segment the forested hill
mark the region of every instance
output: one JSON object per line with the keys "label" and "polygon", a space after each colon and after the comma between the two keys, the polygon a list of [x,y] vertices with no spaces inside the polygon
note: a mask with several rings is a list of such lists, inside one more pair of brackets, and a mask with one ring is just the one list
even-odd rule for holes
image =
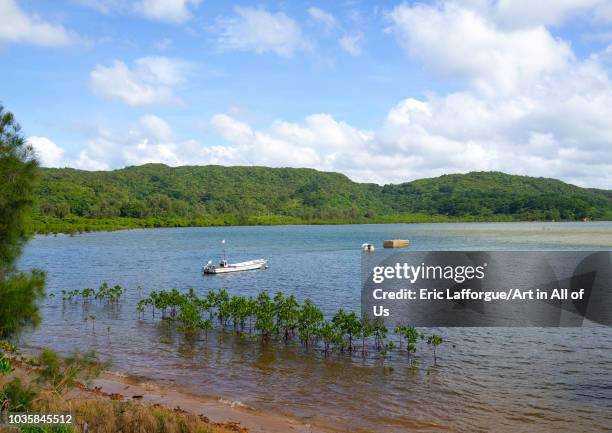
{"label": "forested hill", "polygon": [[316,171],[311,169],[250,167],[190,166],[172,168],[161,164],[147,164],[113,171],[91,171],[43,168],[38,190],[37,210],[33,220],[34,230],[41,232],[106,229],[151,226],[315,223],[467,220],[471,221],[544,220],[612,219],[612,191],[584,189],[553,179],[518,176],[495,172],[476,172],[423,179],[396,185],[357,184],[342,174]]}

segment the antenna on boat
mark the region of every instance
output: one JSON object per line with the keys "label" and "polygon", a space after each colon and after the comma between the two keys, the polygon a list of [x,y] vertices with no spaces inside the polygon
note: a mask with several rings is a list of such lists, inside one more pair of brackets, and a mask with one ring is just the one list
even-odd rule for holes
{"label": "antenna on boat", "polygon": [[221,242],[223,245],[223,259],[225,262],[226,258],[226,250],[225,246],[226,242],[224,238]]}

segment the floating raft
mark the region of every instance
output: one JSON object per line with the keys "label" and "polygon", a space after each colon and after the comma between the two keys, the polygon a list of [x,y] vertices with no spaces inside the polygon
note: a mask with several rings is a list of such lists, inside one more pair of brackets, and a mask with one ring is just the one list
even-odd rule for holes
{"label": "floating raft", "polygon": [[409,244],[409,240],[399,239],[395,239],[393,240],[384,240],[383,243],[384,248],[398,248],[407,247]]}

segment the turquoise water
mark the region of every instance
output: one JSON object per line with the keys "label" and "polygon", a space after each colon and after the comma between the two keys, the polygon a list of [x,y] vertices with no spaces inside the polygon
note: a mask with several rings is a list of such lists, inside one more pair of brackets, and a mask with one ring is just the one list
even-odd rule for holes
{"label": "turquoise water", "polygon": [[[612,249],[612,223],[503,223],[499,224],[458,224],[240,227],[156,229],[35,238],[28,244],[20,265],[23,269],[35,267],[48,271],[48,293],[99,285],[103,280],[129,288],[120,307],[65,305],[59,296],[45,300],[41,309],[43,320],[40,328],[24,336],[24,342],[34,347],[50,346],[64,353],[90,347],[112,361],[115,370],[181,387],[191,392],[237,400],[256,408],[269,409],[348,431],[491,431],[601,431],[612,424],[612,330],[601,327],[562,329],[505,329],[467,328],[438,330],[448,342],[439,349],[439,366],[434,367],[428,347],[420,347],[419,368],[411,368],[402,353],[395,353],[385,360],[338,356],[326,360],[319,354],[283,345],[267,348],[218,332],[206,342],[187,343],[166,326],[148,319],[139,321],[134,304],[153,289],[194,287],[199,293],[222,287],[233,293],[253,295],[263,289],[294,294],[300,301],[309,297],[329,315],[340,307],[359,310],[360,245],[368,241],[380,247],[384,238],[410,238],[412,250],[505,250]],[[202,276],[201,267],[208,259],[219,260],[223,238],[230,262],[265,257],[271,262],[268,270],[217,276]],[[82,318],[92,314],[97,316],[95,334]]]}

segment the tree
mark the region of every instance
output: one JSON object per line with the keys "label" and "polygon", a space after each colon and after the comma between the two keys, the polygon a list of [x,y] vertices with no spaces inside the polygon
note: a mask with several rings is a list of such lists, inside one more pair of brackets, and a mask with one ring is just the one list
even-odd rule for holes
{"label": "tree", "polygon": [[373,324],[368,315],[364,315],[360,322],[360,331],[362,342],[362,356],[365,358],[367,354],[366,341],[370,336],[374,335],[375,331],[375,328]]}
{"label": "tree", "polygon": [[386,338],[388,330],[385,324],[383,319],[380,317],[378,317],[373,320],[372,324],[373,328],[373,332],[375,337],[375,346],[378,351],[382,350],[384,346],[384,339]]}
{"label": "tree", "polygon": [[299,312],[298,327],[301,342],[307,347],[309,346],[312,337],[316,335],[320,325],[324,317],[321,311],[310,299],[306,299]]}
{"label": "tree", "polygon": [[259,330],[261,334],[261,340],[262,344],[267,344],[270,340],[270,335],[274,332],[275,326],[274,320],[275,314],[275,308],[268,294],[264,290],[258,295],[257,300],[256,319],[255,328]]}
{"label": "tree", "polygon": [[33,204],[33,191],[37,177],[38,163],[33,149],[26,141],[20,131],[20,126],[15,120],[13,114],[7,111],[0,104],[0,300],[0,337],[5,337],[18,332],[23,326],[39,324],[40,318],[36,301],[44,295],[45,274],[37,269],[29,273],[18,271],[15,264],[28,237],[28,227],[27,223]]}
{"label": "tree", "polygon": [[[400,325],[395,328],[395,333],[400,335],[405,340],[406,344],[406,350],[408,354],[408,358],[410,361],[410,354],[416,353],[417,347],[417,341],[419,337],[423,338],[423,335],[421,334],[412,326]],[[400,349],[402,341],[400,338]]]}
{"label": "tree", "polygon": [[361,322],[354,312],[348,314],[341,308],[332,319],[332,324],[342,331],[342,333],[348,335],[348,349],[351,353],[354,349],[353,342],[354,336],[359,335],[361,331]]}
{"label": "tree", "polygon": [[317,336],[323,341],[324,345],[324,353],[326,357],[329,353],[332,343],[335,346],[341,346],[342,342],[342,336],[337,331],[336,327],[326,320],[320,327],[317,332]]}
{"label": "tree", "polygon": [[437,362],[436,351],[437,346],[441,344],[442,344],[443,340],[441,336],[436,334],[433,334],[427,338],[427,344],[433,346],[434,366]]}
{"label": "tree", "polygon": [[294,333],[297,327],[300,314],[299,304],[293,295],[288,296],[287,298],[283,298],[280,291],[275,298],[277,305],[277,323],[278,329],[283,331],[284,334],[283,339],[287,344]]}

